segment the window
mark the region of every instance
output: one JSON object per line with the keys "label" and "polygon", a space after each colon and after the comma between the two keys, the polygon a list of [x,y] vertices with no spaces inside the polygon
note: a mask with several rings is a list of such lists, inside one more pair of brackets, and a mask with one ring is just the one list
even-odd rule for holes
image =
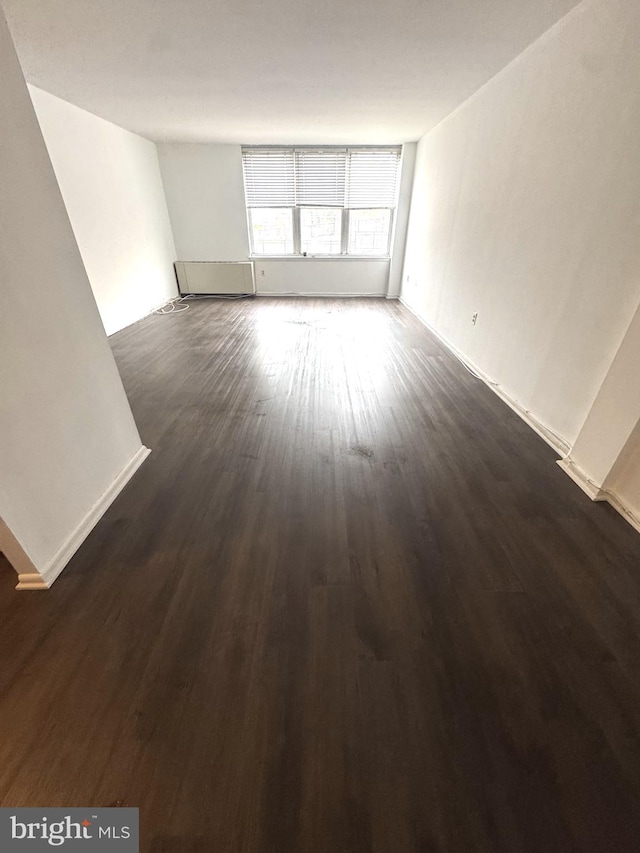
{"label": "window", "polygon": [[314,254],[325,254],[329,255],[341,253],[342,229],[342,210],[338,208],[300,208],[300,246],[302,253]]}
{"label": "window", "polygon": [[252,255],[266,256],[353,256],[388,257],[395,208],[401,148],[290,148],[246,147],[241,150]]}
{"label": "window", "polygon": [[388,250],[391,216],[391,210],[387,208],[377,209],[355,209],[351,211],[349,219],[349,233],[348,250],[349,254],[362,255],[382,255],[387,254]]}
{"label": "window", "polygon": [[293,236],[293,220],[291,208],[251,208],[250,213],[250,219],[254,250],[256,254],[272,255],[289,254],[293,252],[294,243]]}

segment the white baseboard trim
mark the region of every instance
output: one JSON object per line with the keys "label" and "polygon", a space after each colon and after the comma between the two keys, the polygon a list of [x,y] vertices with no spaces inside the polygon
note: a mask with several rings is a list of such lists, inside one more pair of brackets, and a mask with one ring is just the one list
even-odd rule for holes
{"label": "white baseboard trim", "polygon": [[635,529],[640,533],[640,520],[631,508],[613,491],[595,483],[570,457],[570,444],[564,439],[552,433],[515,399],[510,397],[501,387],[487,376],[431,325],[406,302],[401,295],[400,301],[461,363],[475,374],[544,440],[563,457],[556,463],[581,489],[592,501],[599,502],[606,501]]}
{"label": "white baseboard trim", "polygon": [[607,492],[588,477],[584,471],[582,471],[570,457],[570,455],[557,461],[557,465],[573,480],[592,501],[604,501],[608,500],[608,496]]}
{"label": "white baseboard trim", "polygon": [[16,585],[16,589],[21,591],[28,590],[47,590],[54,581],[48,582],[44,579],[44,576],[37,572],[33,573],[20,573],[18,576],[18,584]]}
{"label": "white baseboard trim", "polygon": [[568,455],[567,457],[556,462],[559,466],[589,497],[592,501],[609,503],[636,531],[640,532],[640,520],[634,512],[616,492],[594,482]]}
{"label": "white baseboard trim", "polygon": [[488,376],[459,350],[445,337],[427,321],[400,295],[399,300],[416,318],[420,322],[468,369],[482,381],[520,417],[537,434],[560,455],[564,456],[569,452],[571,445],[566,439],[557,435],[542,423],[516,399],[512,397],[496,382]]}
{"label": "white baseboard trim", "polygon": [[42,570],[38,572],[19,573],[16,589],[21,590],[48,589],[63,570],[90,533],[151,452],[149,448],[142,446],[140,448],[82,520]]}
{"label": "white baseboard trim", "polygon": [[0,517],[0,549],[4,554],[13,568],[19,575],[30,576],[35,575],[41,580],[36,568],[32,560],[6,523]]}
{"label": "white baseboard trim", "polygon": [[171,297],[165,300],[151,308],[145,309],[145,313],[135,319],[129,320],[122,326],[109,332],[107,336],[110,337],[125,329],[130,327],[147,318],[164,306],[177,301],[182,298],[181,294],[178,291],[177,295]]}
{"label": "white baseboard trim", "polygon": [[276,297],[274,296],[291,297],[332,298],[386,298],[385,292],[367,292],[363,293],[351,292],[340,292],[336,293],[318,292],[290,292],[268,291],[261,290],[256,292],[256,296]]}
{"label": "white baseboard trim", "polygon": [[611,505],[636,531],[640,533],[640,519],[628,505],[614,492],[608,491],[606,499]]}

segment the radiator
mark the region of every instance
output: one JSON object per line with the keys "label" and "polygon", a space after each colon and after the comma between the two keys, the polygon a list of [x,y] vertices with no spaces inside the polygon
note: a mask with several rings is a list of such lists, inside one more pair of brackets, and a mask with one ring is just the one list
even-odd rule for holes
{"label": "radiator", "polygon": [[236,294],[255,293],[255,286],[253,266],[253,262],[194,262],[176,261],[175,267],[179,288],[181,294]]}

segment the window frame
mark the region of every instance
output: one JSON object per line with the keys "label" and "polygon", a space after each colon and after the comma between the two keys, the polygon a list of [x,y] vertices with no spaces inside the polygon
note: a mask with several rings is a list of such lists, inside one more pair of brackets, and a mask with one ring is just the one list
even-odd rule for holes
{"label": "window frame", "polygon": [[[250,249],[249,258],[261,259],[315,258],[324,259],[390,260],[391,255],[391,245],[395,222],[396,208],[378,206],[374,208],[342,208],[341,249],[340,253],[322,254],[303,252],[301,250],[300,210],[314,208],[290,207],[271,208],[282,210],[288,210],[292,211],[293,227],[293,252],[286,254],[264,254],[255,251],[253,243],[253,231],[250,211],[255,208],[246,207]],[[351,210],[386,210],[390,211],[387,239],[387,246],[384,254],[356,254],[348,252],[350,217]]]}
{"label": "window frame", "polygon": [[[347,218],[347,229],[344,235],[348,257],[369,258],[373,259],[380,258],[390,259],[391,255],[392,240],[394,232],[396,208],[382,206],[367,208],[349,208],[349,215]],[[369,210],[389,210],[389,219],[387,235],[387,245],[385,255],[363,254],[348,253],[348,249],[351,217],[351,211],[366,211]]]}
{"label": "window frame", "polygon": [[[299,229],[299,242],[297,246],[294,240],[294,250],[297,248],[298,253],[304,257],[323,257],[332,258],[339,257],[343,254],[344,242],[344,222],[346,209],[342,207],[332,206],[323,207],[319,206],[303,206],[294,208],[294,219],[297,215]],[[302,252],[302,211],[315,211],[317,210],[324,210],[339,211],[340,217],[340,235],[339,233],[340,248],[340,252],[324,253],[313,253],[308,251]]]}
{"label": "window frame", "polygon": [[[246,207],[247,223],[250,239],[250,257],[262,258],[275,257],[291,257],[291,254],[278,255],[272,254],[266,254],[258,253],[253,251],[253,229],[252,210],[274,210],[287,211],[293,215],[293,208],[285,206],[280,207],[258,208],[252,208]],[[295,216],[291,215],[292,225],[292,244],[295,251],[296,246],[296,229]]]}
{"label": "window frame", "polygon": [[[285,254],[265,254],[255,251],[251,213],[251,209],[268,209],[248,206],[246,196],[246,188],[243,175],[243,186],[245,190],[245,205],[249,242],[249,259],[274,259],[281,260],[290,259],[355,260],[390,261],[395,224],[402,168],[402,146],[348,146],[346,150],[381,150],[385,151],[398,150],[398,159],[395,194],[395,206],[377,205],[369,207],[348,207],[346,203],[342,208],[337,205],[326,205],[331,209],[341,209],[341,239],[340,252],[328,254],[301,252],[301,241],[300,210],[305,209],[320,209],[324,205],[296,205],[290,206],[282,205],[277,208],[291,210],[293,225],[293,252]],[[348,252],[349,244],[350,218],[351,210],[389,210],[389,222],[385,254],[356,254]],[[266,148],[275,148],[292,151],[305,150],[327,150],[332,148],[343,149],[345,146],[263,146]],[[261,146],[242,146],[249,149],[263,147]]]}

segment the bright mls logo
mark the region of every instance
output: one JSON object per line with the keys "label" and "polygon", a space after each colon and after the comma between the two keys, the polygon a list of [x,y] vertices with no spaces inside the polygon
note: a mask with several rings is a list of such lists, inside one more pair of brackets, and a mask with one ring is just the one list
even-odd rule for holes
{"label": "bright mls logo", "polygon": [[111,851],[121,853],[139,853],[138,827],[139,821],[138,808],[65,809],[55,808],[0,808],[0,852],[22,851],[28,853],[56,848],[72,851]]}

